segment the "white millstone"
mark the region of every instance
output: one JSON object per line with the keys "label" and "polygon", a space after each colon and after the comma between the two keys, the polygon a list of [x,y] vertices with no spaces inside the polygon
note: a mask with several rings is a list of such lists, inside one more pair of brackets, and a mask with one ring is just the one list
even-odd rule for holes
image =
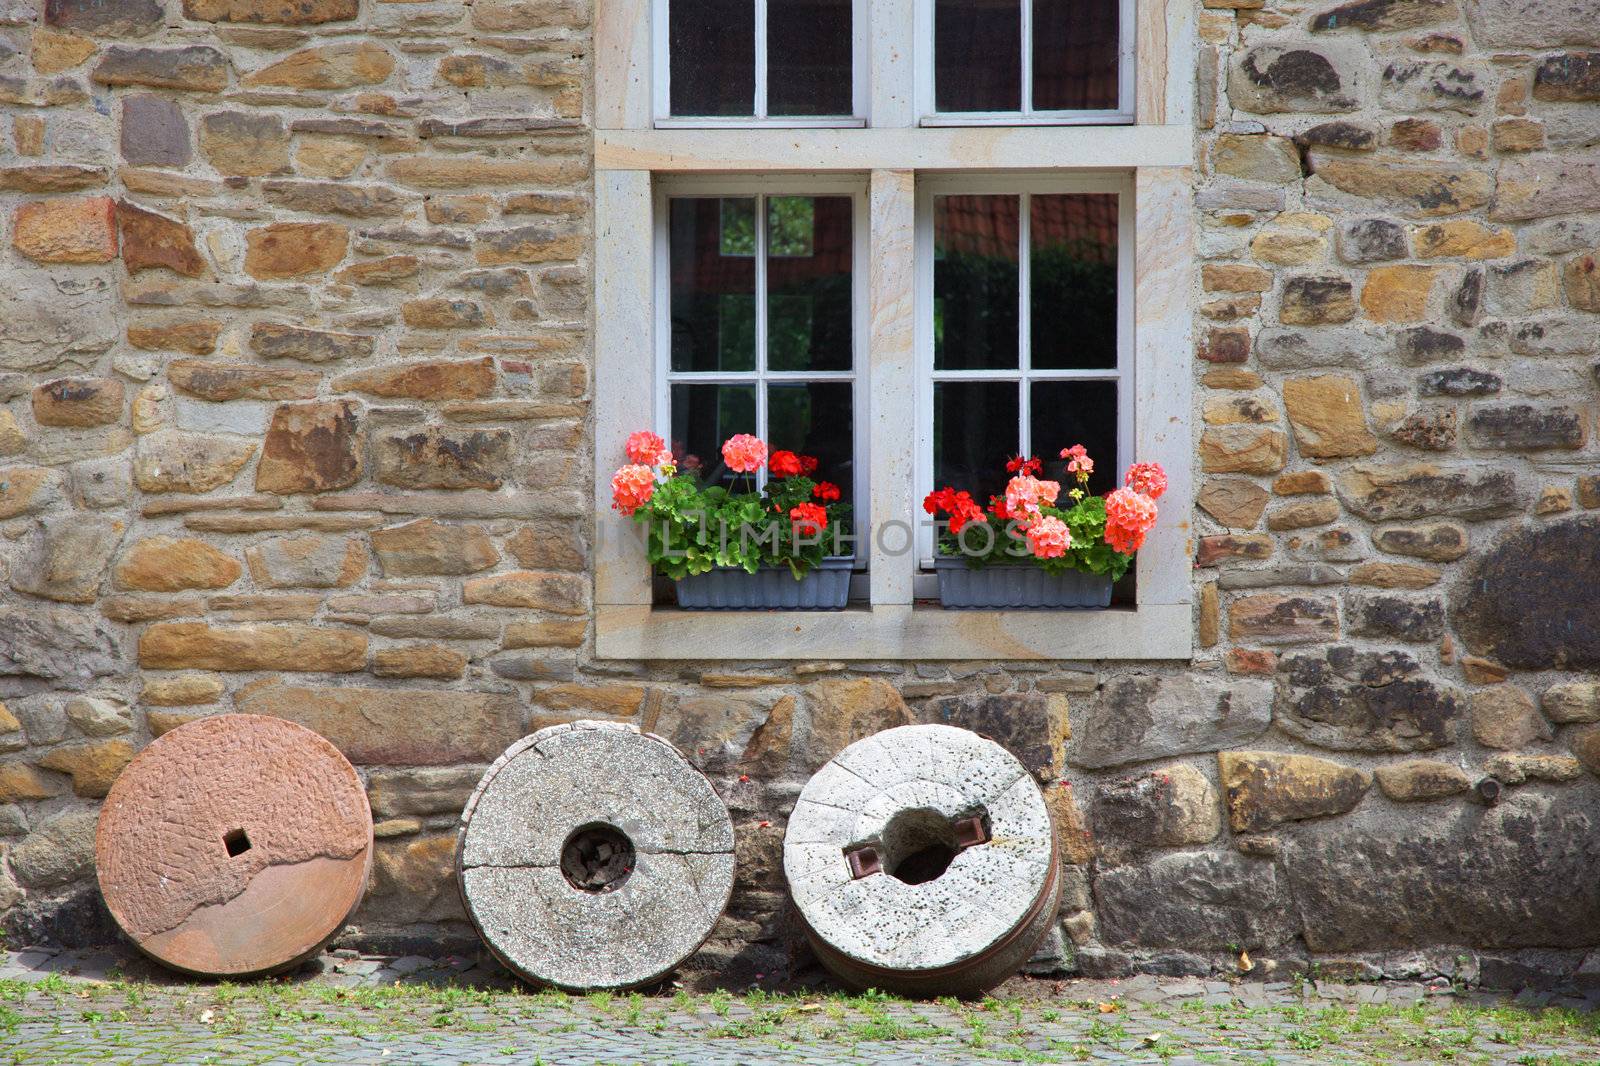
{"label": "white millstone", "polygon": [[[784,840],[784,865],[792,896],[825,963],[848,982],[924,992],[941,992],[940,979],[956,992],[973,989],[960,970],[983,971],[980,984],[1002,979],[1019,965],[1049,922],[1057,891],[1053,829],[1044,798],[1027,770],[1003,748],[967,730],[939,725],[893,728],[850,745],[808,781],[790,818]],[[897,815],[924,811],[931,820],[947,823],[979,813],[987,816],[991,839],[957,852],[941,875],[917,885],[893,877],[894,847],[884,841]],[[846,853],[866,843],[880,844],[886,869],[854,879]]]}
{"label": "white millstone", "polygon": [[[457,858],[463,902],[484,940],[503,962],[532,981],[576,989],[634,987],[662,978],[700,947],[727,905],[734,876],[734,839],[730,814],[707,780],[664,740],[618,723],[580,722],[546,728],[512,745],[485,774],[463,812]],[[560,865],[563,848],[576,831],[597,825],[610,826],[629,839],[637,863],[619,887],[609,891],[586,891],[569,882]]]}

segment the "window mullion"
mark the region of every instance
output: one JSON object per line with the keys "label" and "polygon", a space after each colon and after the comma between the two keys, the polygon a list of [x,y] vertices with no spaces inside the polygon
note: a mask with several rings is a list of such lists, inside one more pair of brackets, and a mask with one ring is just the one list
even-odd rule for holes
{"label": "window mullion", "polygon": [[765,120],[768,116],[768,92],[767,88],[768,64],[768,0],[751,0],[755,4],[754,23],[754,33],[755,45],[754,68],[755,91],[754,112],[756,118]]}
{"label": "window mullion", "polygon": [[1020,99],[1022,117],[1031,117],[1033,113],[1032,82],[1033,49],[1032,44],[1033,23],[1032,14],[1032,0],[1019,0],[1021,23],[1021,54],[1019,66],[1022,80]]}
{"label": "window mullion", "polygon": [[[1018,331],[1019,405],[1019,454],[1025,457],[1031,454],[1031,394],[1030,383],[1031,359],[1031,318],[1029,311],[1031,300],[1031,193],[1023,192],[1019,194],[1018,277],[1019,286]],[[1029,5],[1024,1],[1024,10]]]}
{"label": "window mullion", "polygon": [[[756,305],[755,309],[756,425],[755,434],[759,440],[768,441],[767,338],[768,321],[767,266],[768,234],[767,229],[767,196],[758,194],[755,198],[755,229],[756,241],[755,286]],[[767,472],[764,466],[757,473],[757,487],[765,487]],[[765,18],[758,14],[758,39]],[[758,0],[758,12],[764,12],[766,0]],[[760,85],[758,70],[758,94]]]}

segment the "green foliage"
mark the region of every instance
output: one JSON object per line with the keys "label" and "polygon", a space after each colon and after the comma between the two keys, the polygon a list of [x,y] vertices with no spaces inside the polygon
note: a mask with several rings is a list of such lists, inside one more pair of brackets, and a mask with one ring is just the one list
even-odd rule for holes
{"label": "green foliage", "polygon": [[1046,505],[1040,508],[1040,514],[1061,519],[1069,529],[1072,545],[1060,558],[1041,559],[1031,555],[1025,535],[1015,521],[1001,521],[986,511],[982,521],[975,520],[966,524],[958,536],[943,528],[939,538],[939,554],[964,558],[968,566],[975,569],[993,565],[1034,565],[1053,575],[1072,570],[1109,576],[1113,581],[1120,579],[1133,563],[1134,555],[1115,551],[1105,540],[1106,511],[1103,497],[1087,496],[1067,509]]}
{"label": "green foliage", "polygon": [[764,490],[755,490],[752,478],[744,491],[734,492],[721,485],[702,486],[692,473],[678,473],[657,485],[650,501],[634,512],[633,520],[646,528],[647,557],[655,571],[675,580],[709,571],[715,567],[739,567],[753,574],[762,566],[788,566],[797,581],[828,556],[849,553],[850,506],[838,502],[826,504],[827,526],[819,537],[796,529],[788,514],[798,504],[819,502],[812,497],[816,482],[804,475],[769,481]]}

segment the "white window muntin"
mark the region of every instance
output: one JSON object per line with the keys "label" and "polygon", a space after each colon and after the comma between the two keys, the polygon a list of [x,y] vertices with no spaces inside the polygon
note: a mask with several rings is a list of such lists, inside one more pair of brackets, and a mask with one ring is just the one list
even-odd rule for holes
{"label": "white window muntin", "polygon": [[1038,110],[1031,107],[1033,92],[1033,6],[1030,0],[1020,2],[1022,24],[1021,49],[1022,109],[1018,111],[970,112],[939,112],[936,107],[935,84],[935,33],[934,0],[916,0],[916,95],[921,126],[1002,126],[1026,124],[1123,124],[1135,121],[1136,0],[1119,0],[1118,87],[1119,107],[1108,110]]}
{"label": "white window muntin", "polygon": [[652,0],[651,27],[653,106],[654,125],[658,128],[776,127],[781,128],[845,128],[866,126],[868,92],[868,0],[852,0],[852,62],[852,114],[845,116],[771,116],[768,112],[768,35],[767,0],[750,0],[755,4],[754,35],[755,95],[753,116],[680,116],[671,114],[671,98],[669,24],[669,0]]}
{"label": "white window muntin", "polygon": [[[1119,462],[1123,467],[1134,461],[1136,431],[1134,366],[1135,358],[1134,186],[1130,174],[1051,176],[1053,177],[956,175],[925,178],[918,181],[916,217],[915,320],[917,434],[915,499],[919,502],[936,487],[933,483],[933,384],[937,381],[1010,381],[1019,384],[1018,454],[1031,455],[1038,444],[1027,439],[1031,424],[1029,384],[1045,381],[1116,381],[1118,402],[1117,431]],[[1118,195],[1117,358],[1115,369],[1032,369],[1031,364],[1031,334],[1030,195],[1110,193]],[[1019,195],[1019,356],[1017,369],[936,370],[934,366],[934,197],[953,195]],[[919,509],[917,543],[919,572],[915,578],[915,596],[936,596],[935,575],[919,573],[933,565],[934,533]]]}
{"label": "white window muntin", "polygon": [[[863,565],[869,554],[866,534],[871,522],[868,433],[871,398],[862,386],[869,323],[868,256],[869,216],[866,184],[860,177],[833,175],[804,176],[789,174],[772,177],[674,177],[654,180],[655,379],[657,383],[654,417],[655,431],[668,441],[672,440],[671,391],[676,384],[720,384],[753,385],[756,393],[757,437],[768,440],[768,384],[824,382],[847,382],[852,384],[852,493],[857,565]],[[844,371],[773,371],[767,369],[767,222],[766,201],[782,196],[830,196],[850,198],[852,231],[852,340],[851,369]],[[669,199],[747,197],[757,199],[755,272],[756,314],[756,365],[752,371],[673,371],[671,364],[671,276],[669,214]],[[758,476],[764,485],[765,471]]]}

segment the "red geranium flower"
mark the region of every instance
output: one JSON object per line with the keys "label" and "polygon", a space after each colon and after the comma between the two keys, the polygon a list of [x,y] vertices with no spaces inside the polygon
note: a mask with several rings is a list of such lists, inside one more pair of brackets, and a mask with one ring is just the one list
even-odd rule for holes
{"label": "red geranium flower", "polygon": [[801,454],[799,458],[802,472],[806,475],[809,476],[815,473],[819,466],[819,460],[814,456]]}
{"label": "red geranium flower", "polygon": [[801,503],[792,508],[789,513],[795,536],[815,537],[827,528],[827,517],[825,509],[821,505],[810,503]]}
{"label": "red geranium flower", "polygon": [[768,460],[768,469],[774,478],[786,478],[800,475],[802,471],[802,464],[800,458],[796,453],[786,450],[773,451]]}
{"label": "red geranium flower", "polygon": [[1036,457],[1029,457],[1025,458],[1019,454],[1008,460],[1006,464],[1007,471],[1014,474],[1035,475],[1042,471],[1042,461]]}
{"label": "red geranium flower", "polygon": [[824,481],[815,485],[813,489],[814,498],[827,502],[840,500],[842,496],[840,488],[833,483]]}

